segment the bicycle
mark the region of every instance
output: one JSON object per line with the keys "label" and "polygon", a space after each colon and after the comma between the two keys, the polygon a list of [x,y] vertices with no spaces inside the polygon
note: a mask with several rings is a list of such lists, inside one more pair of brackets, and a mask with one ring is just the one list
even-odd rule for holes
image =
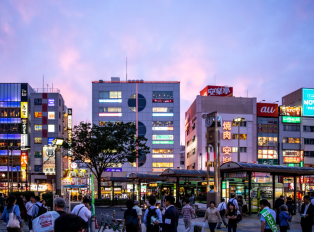
{"label": "bicycle", "polygon": [[122,231],[123,219],[116,219],[111,216],[107,213],[101,213],[101,220],[99,232],[105,232],[105,231],[107,228],[112,229],[115,231],[120,232]]}

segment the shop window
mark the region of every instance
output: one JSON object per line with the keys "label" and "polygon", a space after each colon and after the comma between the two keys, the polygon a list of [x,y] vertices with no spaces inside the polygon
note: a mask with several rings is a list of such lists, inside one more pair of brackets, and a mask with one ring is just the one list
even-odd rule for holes
{"label": "shop window", "polygon": [[169,168],[173,167],[173,163],[171,162],[161,162],[163,163],[159,162],[161,163],[157,162],[153,162],[152,166],[155,167],[162,167]]}
{"label": "shop window", "polygon": [[42,144],[42,138],[40,137],[35,137],[34,139],[34,143],[37,144]]}
{"label": "shop window", "polygon": [[300,143],[300,138],[285,138],[287,137],[283,138],[283,143]]}
{"label": "shop window", "polygon": [[55,125],[53,124],[48,124],[48,132],[55,132]]}
{"label": "shop window", "polygon": [[300,131],[300,126],[298,125],[283,125],[283,130],[286,131]]}
{"label": "shop window", "polygon": [[[247,134],[240,134],[240,140],[247,140]],[[238,134],[232,134],[232,139],[238,139]]]}
{"label": "shop window", "polygon": [[152,126],[155,127],[173,127],[173,121],[152,121]]}
{"label": "shop window", "polygon": [[153,153],[160,154],[172,154],[173,153],[173,149],[153,149]]}
{"label": "shop window", "polygon": [[[240,127],[246,127],[247,126],[247,122],[245,121],[241,122],[240,123]],[[237,127],[238,127],[238,123],[240,122],[233,122],[232,126]]]}
{"label": "shop window", "polygon": [[34,154],[34,158],[42,158],[42,152],[40,151],[35,151]]}
{"label": "shop window", "polygon": [[35,118],[42,118],[42,112],[35,112],[34,115]]}
{"label": "shop window", "polygon": [[314,126],[303,126],[303,131],[306,132],[314,132]]}
{"label": "shop window", "polygon": [[173,91],[153,91],[153,99],[163,98],[168,99],[173,99]]}
{"label": "shop window", "polygon": [[116,112],[121,112],[121,107],[100,107],[99,110],[100,113],[107,112],[111,112],[109,113]]}
{"label": "shop window", "polygon": [[42,131],[42,125],[34,125],[35,132],[36,131]]}
{"label": "shop window", "polygon": [[49,112],[48,113],[48,119],[51,120],[55,119],[55,112],[51,111]]}
{"label": "shop window", "polygon": [[168,112],[172,113],[173,111],[173,107],[153,107],[153,112],[163,112],[164,113]]}
{"label": "shop window", "polygon": [[304,138],[304,144],[313,145],[314,145],[314,139],[306,138]]}
{"label": "shop window", "polygon": [[314,157],[314,151],[304,151],[304,156],[307,157]]}
{"label": "shop window", "polygon": [[35,98],[34,101],[34,105],[42,105],[42,99],[40,98]]}

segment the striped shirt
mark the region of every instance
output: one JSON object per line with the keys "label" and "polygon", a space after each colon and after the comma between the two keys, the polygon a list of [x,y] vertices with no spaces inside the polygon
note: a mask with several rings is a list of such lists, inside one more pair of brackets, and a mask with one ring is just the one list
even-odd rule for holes
{"label": "striped shirt", "polygon": [[183,218],[183,220],[191,220],[191,214],[194,213],[194,209],[189,205],[188,204],[182,208]]}

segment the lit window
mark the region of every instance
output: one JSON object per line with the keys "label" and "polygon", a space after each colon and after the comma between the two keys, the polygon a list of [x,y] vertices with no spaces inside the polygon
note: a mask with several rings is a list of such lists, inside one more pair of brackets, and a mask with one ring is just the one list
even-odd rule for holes
{"label": "lit window", "polygon": [[42,144],[42,138],[40,137],[35,137],[34,139],[34,143],[37,144]]}
{"label": "lit window", "polygon": [[173,107],[153,107],[153,112],[166,112],[164,113],[169,112],[173,112]]}
{"label": "lit window", "polygon": [[173,149],[153,149],[153,153],[166,154],[168,153],[169,154],[173,153]]}
{"label": "lit window", "polygon": [[121,91],[110,91],[110,98],[121,98]]}
{"label": "lit window", "polygon": [[154,161],[153,166],[154,167],[168,167],[166,168],[171,167],[173,167],[173,163],[169,162],[168,164],[168,162],[156,163]]}
{"label": "lit window", "polygon": [[42,131],[42,125],[34,125],[35,129],[35,131]]}
{"label": "lit window", "polygon": [[232,152],[235,152],[236,153],[238,149],[238,147],[232,147]]}
{"label": "lit window", "polygon": [[173,115],[173,113],[153,113],[152,116],[165,116],[172,117]]}
{"label": "lit window", "polygon": [[48,112],[48,119],[51,119],[49,120],[54,119],[55,119],[55,112],[50,112],[52,111]]}
{"label": "lit window", "polygon": [[160,98],[173,99],[173,91],[153,91],[153,98]]}
{"label": "lit window", "polygon": [[153,140],[173,140],[173,135],[153,135]]}
{"label": "lit window", "polygon": [[34,115],[35,118],[42,118],[42,112],[35,112]]}
{"label": "lit window", "polygon": [[155,127],[173,127],[173,121],[152,121],[152,126]]}
{"label": "lit window", "polygon": [[34,158],[42,158],[42,152],[40,151],[35,151],[34,154]]}
{"label": "lit window", "polygon": [[121,98],[121,91],[100,91],[99,94],[99,99],[103,99],[116,98]]}
{"label": "lit window", "polygon": [[48,132],[55,132],[55,125],[53,124],[49,124],[48,127]]}
{"label": "lit window", "polygon": [[99,110],[100,113],[105,112],[111,112],[109,113],[116,112],[121,112],[121,107],[100,107]]}
{"label": "lit window", "polygon": [[48,106],[55,106],[55,100],[53,99],[48,99]]}

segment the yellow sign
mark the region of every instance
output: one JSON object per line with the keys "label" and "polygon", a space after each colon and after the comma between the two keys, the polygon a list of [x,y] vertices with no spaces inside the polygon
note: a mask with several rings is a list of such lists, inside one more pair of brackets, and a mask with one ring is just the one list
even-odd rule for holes
{"label": "yellow sign", "polygon": [[28,102],[21,102],[21,118],[28,118]]}
{"label": "yellow sign", "polygon": [[157,187],[157,183],[153,183],[148,185],[151,187]]}

